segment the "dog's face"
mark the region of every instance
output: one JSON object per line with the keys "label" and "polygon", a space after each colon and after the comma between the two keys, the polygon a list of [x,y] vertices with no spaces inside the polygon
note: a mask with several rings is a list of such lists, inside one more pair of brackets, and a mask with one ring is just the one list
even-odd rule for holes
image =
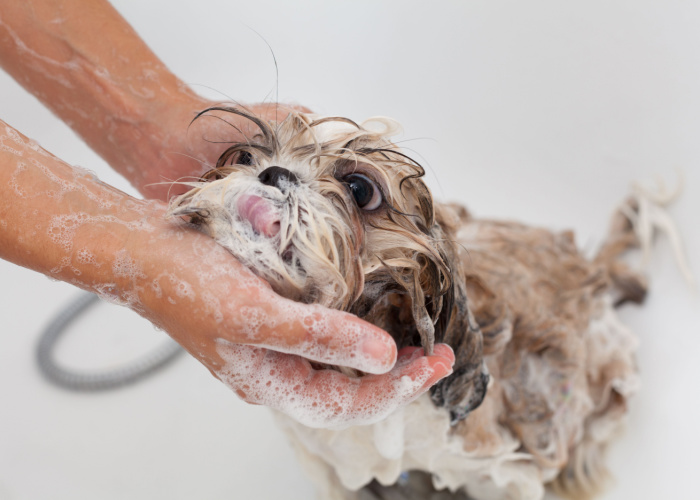
{"label": "dog's face", "polygon": [[[420,343],[430,353],[436,338],[442,342],[454,311],[456,254],[446,220],[438,222],[432,197],[422,180],[423,169],[387,139],[398,128],[393,121],[381,117],[359,125],[345,118],[314,118],[308,115],[290,114],[280,125],[267,123],[237,108],[213,108],[247,117],[256,128],[249,142],[232,144],[220,157],[215,168],[203,176],[201,182],[191,183],[193,189],[171,201],[170,215],[187,216],[266,281],[280,294],[291,299],[349,311],[367,319],[390,332],[400,346]],[[464,317],[457,327],[466,327],[466,295]]]}

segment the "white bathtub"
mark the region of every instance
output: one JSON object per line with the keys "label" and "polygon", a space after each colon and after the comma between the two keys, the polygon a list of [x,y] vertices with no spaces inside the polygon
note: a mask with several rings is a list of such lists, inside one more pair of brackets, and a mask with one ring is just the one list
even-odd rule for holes
{"label": "white bathtub", "polygon": [[[510,1],[422,3],[250,2],[235,6],[225,1],[171,2],[119,2],[114,3],[159,55],[186,83],[206,85],[245,102],[274,98],[275,71],[266,45],[244,25],[259,31],[274,49],[279,66],[279,99],[304,104],[321,113],[361,119],[378,114],[393,116],[405,124],[405,139],[424,138],[405,145],[424,157],[436,198],[463,201],[478,216],[515,218],[548,227],[576,229],[580,246],[591,250],[607,230],[608,217],[633,180],[651,180],[657,173],[674,183],[676,166],[685,170],[686,193],[671,211],[681,228],[694,271],[700,276],[700,31],[700,8],[676,2],[624,1],[575,3]],[[34,345],[41,327],[77,291],[6,262],[0,262],[0,499],[312,499],[313,491],[267,409],[244,404],[192,359],[185,358],[137,386],[101,394],[74,394],[45,384],[34,364]],[[632,404],[629,429],[611,449],[609,462],[617,481],[601,499],[691,498],[695,496],[700,444],[698,389],[700,378],[700,299],[688,291],[674,263],[668,242],[660,241],[650,265],[651,293],[643,309],[625,308],[623,316],[639,335],[642,390]],[[130,357],[156,343],[160,334],[131,312],[104,304],[84,318],[62,350],[64,358],[84,367],[88,356],[105,363]],[[4,74],[0,74],[0,117],[65,160],[94,170],[102,179],[128,191],[129,187],[35,100]],[[220,100],[223,96],[197,85],[194,89]]]}

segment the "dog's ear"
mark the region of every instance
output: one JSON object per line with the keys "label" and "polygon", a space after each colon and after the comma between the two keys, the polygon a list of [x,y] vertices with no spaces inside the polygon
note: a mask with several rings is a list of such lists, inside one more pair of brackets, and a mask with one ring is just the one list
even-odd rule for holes
{"label": "dog's ear", "polygon": [[456,359],[452,374],[439,382],[431,389],[431,396],[435,404],[449,409],[453,424],[464,418],[482,403],[490,377],[483,361],[483,338],[482,333],[469,308],[466,279],[455,240],[457,229],[469,215],[462,207],[436,205],[433,217],[425,216],[424,221],[432,221],[430,227],[419,227],[421,235],[415,236],[412,257],[384,262],[384,269],[405,292],[405,300],[398,300],[398,306],[402,311],[399,315],[403,322],[412,321],[415,330],[406,327],[392,332],[400,346],[411,344],[416,332],[420,335],[421,342],[426,352],[431,352],[434,342],[446,343],[452,347]]}
{"label": "dog's ear", "polygon": [[464,273],[455,241],[457,227],[469,216],[463,207],[439,206],[436,209],[436,223],[434,240],[439,243],[439,251],[449,271],[450,282],[449,288],[442,296],[442,307],[435,325],[435,341],[445,343],[451,346],[455,354],[455,362],[452,375],[438,382],[431,390],[431,397],[436,405],[446,407],[450,412],[453,424],[466,417],[469,412],[477,408],[485,397],[489,376],[483,360],[483,340],[482,333],[470,310]]}
{"label": "dog's ear", "polygon": [[439,311],[432,311],[435,319],[435,342],[445,343],[454,313],[459,314],[455,309],[455,294],[460,288],[463,275],[455,242],[456,233],[462,217],[466,216],[466,210],[458,206],[463,212],[458,212],[446,206],[435,205],[435,222],[431,231],[432,236],[447,273],[446,279],[447,286],[439,298],[438,304],[440,307]]}
{"label": "dog's ear", "polygon": [[[445,238],[439,225],[434,225],[429,230],[425,229],[412,242],[411,253],[400,259],[382,260],[385,269],[391,276],[392,280],[404,290],[405,294],[400,306],[404,311],[410,307],[410,320],[404,312],[401,316],[413,327],[420,337],[420,342],[426,353],[432,354],[435,341],[441,342],[449,325],[454,303],[454,288],[452,280],[452,271],[448,265],[451,253],[447,248],[451,245]],[[402,335],[404,345],[415,344],[410,340],[414,335]]]}

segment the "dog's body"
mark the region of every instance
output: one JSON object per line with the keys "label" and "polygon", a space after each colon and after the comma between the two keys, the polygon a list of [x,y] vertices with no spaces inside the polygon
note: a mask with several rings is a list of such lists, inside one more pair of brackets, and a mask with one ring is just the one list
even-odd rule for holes
{"label": "dog's body", "polygon": [[[427,471],[438,489],[466,490],[473,499],[541,499],[544,484],[555,480],[558,489],[585,498],[598,490],[605,477],[602,451],[624,421],[626,399],[636,390],[637,378],[634,361],[635,337],[617,320],[607,286],[605,266],[585,261],[577,252],[570,233],[556,234],[511,223],[477,221],[467,217],[460,219],[457,237],[470,306],[484,337],[484,355],[491,377],[485,400],[465,418],[451,427],[449,413],[423,396],[381,423],[342,430],[311,429],[283,416],[279,419],[317,483],[325,486],[320,499],[430,499],[426,478],[401,476],[406,471]],[[361,494],[348,493],[368,484],[368,490]],[[439,499],[468,497],[442,494]]]}
{"label": "dog's body", "polygon": [[[434,341],[450,344],[457,355],[453,374],[435,386],[431,392],[377,423],[334,430],[309,428],[287,418],[282,419],[304,462],[312,469],[325,498],[427,498],[442,487],[478,499],[540,499],[544,483],[555,482],[564,491],[586,497],[596,491],[604,474],[600,454],[624,418],[626,400],[636,387],[633,336],[616,318],[613,305],[643,298],[646,285],[616,258],[636,243],[627,217],[619,212],[607,243],[592,262],[579,255],[571,233],[557,234],[516,224],[476,220],[459,206],[436,205],[421,179],[422,169],[388,141],[392,122],[386,119],[374,120],[387,128],[378,132],[344,119],[314,119],[306,115],[292,115],[278,126],[248,116],[259,130],[250,142],[231,146],[196,188],[172,201],[170,214],[187,216],[269,282],[282,296],[350,311],[390,332],[400,347],[419,344],[431,352]],[[247,115],[237,108],[217,108],[221,111]]]}

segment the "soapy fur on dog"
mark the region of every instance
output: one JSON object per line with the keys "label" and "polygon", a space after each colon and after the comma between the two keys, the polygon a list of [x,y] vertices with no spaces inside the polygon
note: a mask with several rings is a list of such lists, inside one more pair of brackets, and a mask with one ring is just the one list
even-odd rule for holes
{"label": "soapy fur on dog", "polygon": [[639,387],[635,359],[636,339],[615,315],[616,306],[644,300],[647,282],[619,258],[640,243],[633,222],[640,200],[633,197],[615,215],[607,241],[592,261],[580,255],[571,232],[556,233],[515,223],[476,219],[462,206],[436,203],[422,179],[423,169],[389,140],[399,128],[390,118],[376,118],[360,124],[347,119],[293,113],[280,124],[263,121],[240,108],[220,106],[201,113],[233,113],[247,117],[255,130],[248,142],[231,144],[201,181],[186,183],[193,189],[171,201],[169,215],[183,217],[223,245],[285,297],[351,312],[389,331],[399,347],[421,345],[430,353],[436,341],[449,344],[457,355],[453,373],[425,395],[374,424],[343,429],[313,429],[280,414],[280,421],[319,487],[321,498],[334,499],[433,498],[540,499],[547,484],[566,495],[585,499],[597,493],[606,479],[603,451],[624,422],[628,399]]}

